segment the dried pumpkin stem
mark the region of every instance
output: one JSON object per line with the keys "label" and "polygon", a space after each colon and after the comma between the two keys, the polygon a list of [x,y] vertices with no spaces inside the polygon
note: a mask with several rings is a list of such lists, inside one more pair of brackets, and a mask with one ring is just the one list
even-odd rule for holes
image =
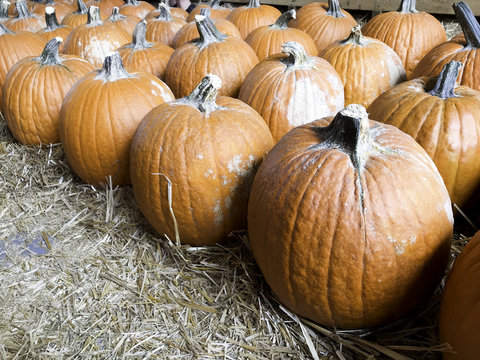
{"label": "dried pumpkin stem", "polygon": [[480,25],[476,19],[473,13],[469,7],[465,2],[462,1],[455,3],[454,2],[453,7],[457,20],[461,26],[463,32],[465,36],[467,48],[480,48]]}
{"label": "dried pumpkin stem", "polygon": [[55,1],[53,0],[45,0],[45,4],[47,5],[51,5],[51,6],[55,5]]}
{"label": "dried pumpkin stem", "polygon": [[63,41],[63,39],[59,37],[56,37],[48,41],[41,55],[34,60],[39,62],[43,65],[49,66],[50,65],[59,65],[62,63],[62,59],[59,55],[59,48]]}
{"label": "dried pumpkin stem", "polygon": [[155,19],[160,21],[164,21],[168,22],[173,20],[173,17],[170,10],[170,7],[164,3],[160,2],[158,6],[158,9],[159,13],[155,18]]}
{"label": "dried pumpkin stem", "polygon": [[221,79],[217,75],[211,74],[207,74],[201,81],[197,86],[188,96],[183,99],[185,103],[192,105],[200,111],[207,114],[219,107],[216,103],[216,99],[220,88],[222,84]]}
{"label": "dried pumpkin stem", "polygon": [[76,1],[77,5],[77,11],[73,12],[76,14],[87,14],[88,10],[88,9],[83,1],[84,0],[78,0]]}
{"label": "dried pumpkin stem", "polygon": [[102,23],[100,16],[100,12],[99,7],[95,6],[90,6],[88,9],[87,27],[93,26],[97,26],[102,25],[103,21]]}
{"label": "dried pumpkin stem", "polygon": [[206,46],[211,43],[224,41],[227,36],[221,33],[215,26],[211,19],[202,15],[195,15],[195,20],[198,31],[200,36],[199,39],[195,39],[194,42],[198,47],[202,48]]}
{"label": "dried pumpkin stem", "polygon": [[102,69],[98,71],[97,79],[101,79],[105,81],[115,81],[119,79],[128,78],[133,76],[127,72],[127,71],[124,67],[122,60],[118,52],[115,52],[105,57]]}
{"label": "dried pumpkin stem", "polygon": [[211,8],[209,7],[204,7],[206,8],[201,8],[200,11],[200,15],[210,18],[211,18]]}
{"label": "dried pumpkin stem", "polygon": [[53,31],[59,28],[60,26],[57,19],[54,7],[48,6],[45,10],[46,32],[47,31]]}
{"label": "dried pumpkin stem", "polygon": [[249,2],[247,6],[245,7],[248,8],[256,8],[260,7],[261,3],[260,5],[260,0],[249,0]]}
{"label": "dried pumpkin stem", "polygon": [[286,29],[288,26],[288,22],[291,20],[296,18],[296,13],[294,9],[285,12],[279,16],[275,23],[270,26],[270,28],[275,29]]}
{"label": "dried pumpkin stem", "polygon": [[126,0],[125,5],[139,6],[140,5],[139,1],[135,0]]}
{"label": "dried pumpkin stem", "polygon": [[452,60],[444,66],[439,76],[438,77],[434,87],[431,91],[427,92],[431,95],[436,96],[442,99],[453,97],[458,97],[454,92],[455,85],[462,63],[457,61]]}
{"label": "dried pumpkin stem", "polygon": [[342,13],[338,0],[328,0],[328,9],[326,13],[328,15],[337,18],[342,18],[346,17],[346,15]]}
{"label": "dried pumpkin stem", "polygon": [[418,11],[416,8],[416,0],[403,0],[399,9],[397,11],[403,14],[408,14],[417,13]]}
{"label": "dried pumpkin stem", "polygon": [[216,8],[221,7],[220,4],[220,0],[210,0],[212,1],[208,1],[210,2],[208,3],[211,8]]}
{"label": "dried pumpkin stem", "polygon": [[293,41],[288,41],[282,45],[282,53],[286,54],[289,56],[281,60],[286,63],[288,68],[302,68],[309,67],[313,66],[313,58],[309,56],[306,52],[304,48],[300,43]]}
{"label": "dried pumpkin stem", "polygon": [[3,35],[8,34],[12,34],[14,33],[7,28],[1,23],[0,24],[0,36]]}
{"label": "dried pumpkin stem", "polygon": [[361,32],[361,28],[360,25],[356,25],[358,26],[353,27],[351,33],[347,39],[343,40],[343,43],[353,43],[357,45],[361,46],[365,45],[364,37]]}
{"label": "dried pumpkin stem", "polygon": [[0,2],[0,19],[1,21],[5,20],[9,18],[8,13],[8,9],[10,5],[10,2],[3,0],[1,1]]}
{"label": "dried pumpkin stem", "polygon": [[134,50],[138,50],[145,49],[151,47],[152,43],[148,42],[146,39],[146,22],[144,19],[136,24],[133,34],[133,42],[132,40],[133,48]]}
{"label": "dried pumpkin stem", "polygon": [[16,9],[18,14],[18,18],[21,19],[31,18],[32,16],[32,15],[29,11],[25,1],[23,0],[18,0],[15,4]]}
{"label": "dried pumpkin stem", "polygon": [[116,22],[123,19],[126,19],[127,17],[119,13],[119,8],[117,7],[113,7],[112,12],[112,13],[108,19],[108,20],[112,22]]}

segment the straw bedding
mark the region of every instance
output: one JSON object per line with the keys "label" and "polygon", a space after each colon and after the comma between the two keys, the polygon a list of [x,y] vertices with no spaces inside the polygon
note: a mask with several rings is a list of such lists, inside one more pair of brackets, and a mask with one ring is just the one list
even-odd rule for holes
{"label": "straw bedding", "polygon": [[[438,343],[436,320],[443,283],[439,287],[430,302],[409,317],[382,329],[351,331],[338,331],[321,327],[299,318],[280,305],[265,283],[250,254],[246,232],[234,233],[225,246],[191,247],[177,244],[155,233],[144,219],[136,206],[131,188],[96,188],[83,184],[70,170],[59,145],[40,148],[22,146],[14,141],[4,121],[0,120],[0,359],[380,359],[441,359],[441,350],[448,351],[448,347]],[[464,236],[457,235],[452,250],[452,261],[466,242]]]}

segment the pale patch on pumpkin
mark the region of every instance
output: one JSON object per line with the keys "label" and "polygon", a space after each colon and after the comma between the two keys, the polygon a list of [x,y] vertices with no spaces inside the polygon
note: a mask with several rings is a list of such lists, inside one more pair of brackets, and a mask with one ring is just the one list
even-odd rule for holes
{"label": "pale patch on pumpkin", "polygon": [[211,176],[214,180],[216,179],[216,175],[214,173],[213,169],[207,169],[207,170],[204,174],[205,177],[208,178]]}
{"label": "pale patch on pumpkin", "polygon": [[452,209],[452,205],[450,201],[448,200],[446,201],[445,201],[443,205],[440,204],[438,205],[439,207],[438,211],[439,213],[444,212],[447,214],[448,221],[452,224],[454,223],[454,218]]}
{"label": "pale patch on pumpkin", "polygon": [[228,177],[224,175],[221,176],[222,182],[220,183],[224,186],[228,185],[231,181],[232,180],[228,179]]}
{"label": "pale patch on pumpkin", "polygon": [[102,63],[105,57],[113,52],[117,48],[122,45],[118,42],[112,43],[107,40],[102,40],[95,38],[90,38],[89,42],[85,46],[82,52],[81,56],[92,62],[97,63]]}
{"label": "pale patch on pumpkin", "polygon": [[221,224],[222,223],[224,218],[219,199],[217,202],[216,200],[213,208],[214,218],[214,224],[217,225]]}
{"label": "pale patch on pumpkin", "polygon": [[199,153],[195,155],[196,159],[202,160],[204,157],[203,153]]}
{"label": "pale patch on pumpkin", "polygon": [[[157,96],[159,96],[167,101],[173,101],[174,99],[174,97],[168,92],[166,90],[162,85],[157,82],[153,80],[152,79],[150,83],[153,87],[151,91],[152,95]],[[157,89],[158,91],[154,90]]]}
{"label": "pale patch on pumpkin", "polygon": [[248,160],[242,161],[241,154],[236,154],[227,164],[227,168],[230,173],[235,173],[239,176],[243,177],[248,175],[251,171],[254,163],[255,162],[255,158],[253,155],[249,155],[247,159]]}
{"label": "pale patch on pumpkin", "polygon": [[402,255],[406,252],[405,251],[409,244],[410,245],[414,244],[416,241],[416,237],[415,235],[411,235],[409,239],[406,239],[398,240],[390,236],[387,237],[387,240],[394,245],[394,248],[397,255]]}
{"label": "pale patch on pumpkin", "polygon": [[389,73],[389,83],[391,87],[401,82],[406,80],[406,73],[400,60],[397,54],[390,48],[386,51],[390,54],[386,57],[387,61],[386,62],[386,67]]}

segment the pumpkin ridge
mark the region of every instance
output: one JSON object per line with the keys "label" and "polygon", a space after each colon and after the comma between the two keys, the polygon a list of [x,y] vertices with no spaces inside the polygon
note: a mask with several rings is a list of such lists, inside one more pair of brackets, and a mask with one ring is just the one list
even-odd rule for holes
{"label": "pumpkin ridge", "polygon": [[[454,185],[459,184],[458,183],[457,179],[459,175],[460,161],[458,160],[463,158],[464,148],[465,147],[461,146],[459,147],[459,151],[457,154],[457,158],[455,162],[456,166],[454,172],[454,179],[452,191],[452,195],[457,194],[457,190]],[[458,133],[458,137],[462,139],[463,129],[463,121],[459,121],[460,125],[460,127]],[[453,106],[455,107],[456,113],[460,115],[462,111],[458,108],[456,103],[454,102]],[[445,106],[446,105],[442,102],[443,109],[441,110],[444,110]],[[442,129],[444,126],[443,121],[442,123]]]}

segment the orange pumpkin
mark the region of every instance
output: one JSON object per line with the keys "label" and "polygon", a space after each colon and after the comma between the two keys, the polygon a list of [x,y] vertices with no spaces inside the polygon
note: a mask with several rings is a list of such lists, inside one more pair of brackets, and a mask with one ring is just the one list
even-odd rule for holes
{"label": "orange pumpkin", "polygon": [[148,2],[140,0],[126,0],[125,4],[119,7],[119,13],[125,16],[130,16],[138,18],[139,20],[144,18],[147,14],[155,10],[154,6]]}
{"label": "orange pumpkin", "polygon": [[338,0],[328,0],[328,4],[321,2],[312,2],[301,7],[297,12],[296,19],[291,21],[289,26],[305,31],[315,42],[319,53],[327,46],[336,41],[345,39],[350,34],[351,30],[357,23],[353,17],[347,12],[341,9]]}
{"label": "orange pumpkin", "polygon": [[480,311],[480,288],[478,285],[478,280],[480,276],[480,232],[477,232],[468,242],[457,258],[448,276],[445,287],[444,293],[441,300],[439,319],[439,328],[440,342],[447,343],[452,347],[452,351],[443,353],[443,360],[478,360],[478,344],[480,340],[480,329],[479,325]]}
{"label": "orange pumpkin", "polygon": [[283,304],[294,312],[323,325],[346,329],[368,328],[387,324],[407,314],[429,298],[442,279],[448,259],[453,231],[453,216],[449,196],[442,179],[430,157],[412,138],[394,127],[369,120],[365,108],[352,103],[332,118],[324,118],[293,129],[282,138],[267,155],[258,170],[252,186],[248,208],[248,232],[252,253],[267,282]]}
{"label": "orange pumpkin", "polygon": [[399,56],[406,71],[407,77],[410,79],[417,63],[434,47],[448,40],[445,31],[441,23],[433,16],[425,12],[416,10],[416,0],[402,0],[401,6],[399,10],[379,14],[370,19],[362,28],[362,33],[366,36],[380,40],[392,48]]}
{"label": "orange pumpkin", "polygon": [[357,26],[352,29],[351,35],[346,39],[342,41],[336,41],[325,48],[319,55],[328,61],[335,69],[340,76],[344,84],[345,100],[346,105],[354,103],[362,105],[366,107],[381,94],[386,90],[399,83],[406,80],[406,74],[401,61],[397,54],[388,46],[379,40],[363,36],[360,30],[360,26]]}
{"label": "orange pumpkin", "polygon": [[224,85],[220,90],[220,95],[236,97],[243,82],[249,71],[258,63],[258,59],[252,48],[241,39],[221,34],[210,19],[198,14],[195,20],[200,37],[181,46],[174,51],[167,65],[165,80],[177,98],[187,96],[208,73],[212,73],[220,77]]}
{"label": "orange pumpkin", "polygon": [[145,72],[128,73],[124,68],[119,53],[113,53],[105,58],[103,69],[89,73],[76,82],[66,96],[61,107],[59,128],[61,141],[66,157],[75,173],[84,181],[90,184],[97,185],[108,182],[110,176],[114,186],[130,183],[129,170],[129,156],[130,146],[136,129],[145,114],[154,107],[166,101],[174,100],[173,94],[163,82],[153,75]]}
{"label": "orange pumpkin", "polygon": [[37,57],[27,57],[20,61],[8,72],[4,85],[4,113],[7,124],[14,137],[23,144],[34,145],[57,143],[60,141],[58,126],[60,110],[64,97],[76,81],[86,74],[94,70],[93,66],[86,60],[75,56],[67,55],[59,56],[58,51],[63,39],[57,37],[50,40],[45,47],[41,55]]}
{"label": "orange pumpkin", "polygon": [[249,191],[257,167],[266,153],[273,145],[272,137],[264,121],[253,109],[239,100],[228,97],[217,96],[222,81],[215,75],[207,75],[187,97],[158,106],[146,115],[137,129],[132,145],[131,158],[131,177],[135,198],[143,214],[159,234],[165,234],[171,239],[177,239],[183,243],[195,245],[211,245],[224,242],[231,231],[242,229],[246,227],[246,214]]}
{"label": "orange pumpkin", "polygon": [[205,4],[200,3],[189,13],[187,18],[187,22],[193,22],[196,15],[202,14],[202,9],[210,9],[210,17],[215,20],[226,19],[233,9],[228,7],[222,6],[220,4],[220,0],[212,0]]}
{"label": "orange pumpkin", "polygon": [[178,18],[173,18],[169,7],[162,3],[160,3],[159,6],[160,14],[147,22],[146,35],[147,40],[159,42],[169,46],[173,48],[173,40],[176,34],[186,23],[185,21]]}
{"label": "orange pumpkin", "polygon": [[269,127],[276,142],[295,126],[303,125],[316,119],[335,114],[344,107],[344,94],[342,81],[331,65],[326,61],[318,57],[311,57],[307,55],[301,44],[294,42],[287,42],[282,47],[283,54],[273,55],[257,64],[247,76],[240,89],[239,99],[251,106],[261,115]]}
{"label": "orange pumpkin", "polygon": [[85,5],[89,8],[92,6],[95,6],[99,8],[101,21],[102,20],[104,20],[108,18],[111,14],[115,6],[119,7],[119,6],[123,5],[123,1],[122,0],[120,5],[116,1],[112,0],[88,0]]}
{"label": "orange pumpkin", "polygon": [[[65,40],[73,29],[72,27],[64,25],[59,25],[56,15],[56,11],[54,7],[49,6],[45,8],[45,17],[46,27],[36,32],[47,42],[55,37],[59,37]],[[63,52],[63,40],[60,44],[59,52]]]}
{"label": "orange pumpkin", "polygon": [[249,33],[245,40],[255,51],[260,62],[261,61],[271,55],[279,53],[282,51],[282,45],[288,41],[294,41],[301,44],[307,54],[315,57],[318,53],[316,45],[312,38],[303,31],[293,28],[288,27],[288,22],[296,17],[296,13],[295,10],[289,10],[281,15],[274,24],[267,26],[262,26]]}
{"label": "orange pumpkin", "polygon": [[480,56],[475,56],[480,53],[480,25],[471,10],[465,2],[461,1],[454,4],[453,5],[457,20],[461,26],[465,37],[457,37],[447,42],[440,44],[427,53],[417,65],[412,75],[412,78],[423,76],[431,77],[438,76],[445,65],[452,60],[458,61],[463,63],[463,67],[460,71],[458,82],[462,85],[468,86],[476,90],[480,90]]}
{"label": "orange pumpkin", "polygon": [[88,10],[83,0],[76,0],[77,6],[77,10],[74,12],[65,16],[60,24],[65,25],[74,28],[78,26],[86,23],[88,19]]}
{"label": "orange pumpkin", "polygon": [[172,16],[175,18],[186,21],[188,14],[185,10],[179,7],[170,7],[168,3],[168,0],[161,0],[159,3],[158,8],[148,13],[145,17],[145,19],[147,22],[158,16],[162,12],[160,4],[161,3],[168,7]]}
{"label": "orange pumpkin", "polygon": [[62,21],[65,16],[75,11],[74,6],[65,2],[56,2],[53,0],[46,0],[45,3],[36,2],[29,8],[32,13],[40,16],[44,16],[46,8],[50,6],[51,7],[55,8],[55,11],[58,21]]}
{"label": "orange pumpkin", "polygon": [[39,16],[35,14],[31,14],[28,9],[25,0],[18,0],[15,2],[15,6],[18,16],[4,21],[3,24],[13,32],[24,31],[36,32],[45,27],[46,25],[44,18]]}
{"label": "orange pumpkin", "polygon": [[165,71],[168,61],[173,53],[174,50],[166,45],[156,42],[147,42],[145,37],[146,31],[146,21],[142,20],[137,25],[133,34],[133,40],[131,44],[128,44],[118,49],[118,51],[121,57],[126,70],[130,72],[137,71],[146,71],[162,79],[164,78]]}
{"label": "orange pumpkin", "polygon": [[140,20],[140,18],[133,16],[126,16],[119,13],[119,8],[114,6],[111,16],[105,20],[105,23],[111,23],[117,26],[125,31],[132,37],[135,27]]}
{"label": "orange pumpkin", "polygon": [[248,5],[235,8],[230,13],[226,19],[230,21],[238,28],[244,39],[247,37],[250,32],[261,26],[273,24],[282,13],[276,8],[269,5],[261,5],[259,0],[249,0]]}

